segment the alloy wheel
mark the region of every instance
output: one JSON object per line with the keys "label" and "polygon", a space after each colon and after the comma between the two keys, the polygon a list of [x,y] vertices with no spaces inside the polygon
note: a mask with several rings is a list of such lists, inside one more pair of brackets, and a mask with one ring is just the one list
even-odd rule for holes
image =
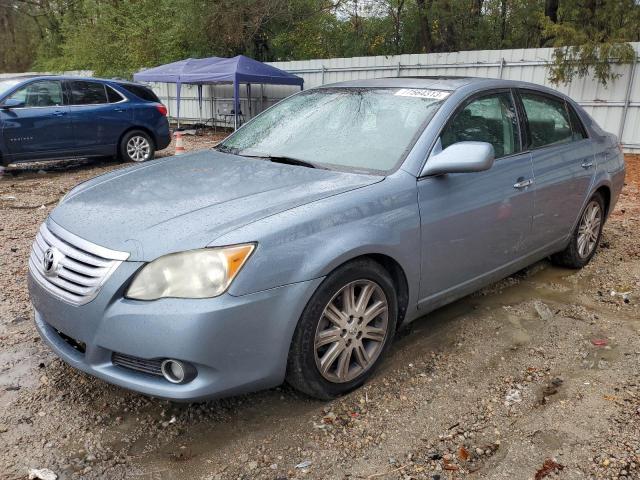
{"label": "alloy wheel", "polygon": [[586,258],[592,253],[596,246],[598,240],[602,218],[602,211],[598,202],[593,200],[587,205],[580,221],[577,238],[577,245],[578,255],[582,258]]}
{"label": "alloy wheel", "polygon": [[374,281],[362,279],[354,281],[346,285],[336,293],[324,309],[316,330],[314,345],[316,365],[321,375],[327,380],[334,383],[342,383],[351,381],[369,369],[375,362],[382,351],[388,335],[387,330],[389,310],[388,300],[382,288]]}
{"label": "alloy wheel", "polygon": [[132,160],[136,162],[142,162],[148,160],[150,156],[151,148],[149,142],[145,137],[136,135],[130,138],[127,143],[126,147],[127,153]]}

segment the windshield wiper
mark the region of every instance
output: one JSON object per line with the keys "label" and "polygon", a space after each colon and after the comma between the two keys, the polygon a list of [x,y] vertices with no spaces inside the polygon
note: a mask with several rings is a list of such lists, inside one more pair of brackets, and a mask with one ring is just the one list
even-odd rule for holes
{"label": "windshield wiper", "polygon": [[227,146],[222,143],[213,147],[213,149],[219,151],[223,153],[228,153],[237,154],[238,150],[237,148]]}
{"label": "windshield wiper", "polygon": [[271,162],[292,165],[302,166],[310,168],[315,168],[326,169],[308,161],[299,159],[293,157],[274,155],[246,155],[240,153],[241,156],[252,158],[262,158]]}
{"label": "windshield wiper", "polygon": [[310,162],[303,160],[285,156],[268,156],[264,157],[274,163],[280,163],[292,165],[297,165],[306,167],[311,168],[318,168],[318,166]]}

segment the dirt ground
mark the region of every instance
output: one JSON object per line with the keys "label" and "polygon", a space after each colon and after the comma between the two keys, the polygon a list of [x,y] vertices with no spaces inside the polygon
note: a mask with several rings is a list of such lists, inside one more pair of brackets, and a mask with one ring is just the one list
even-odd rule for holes
{"label": "dirt ground", "polygon": [[[0,479],[26,479],[30,468],[49,468],[61,479],[75,478],[212,480],[217,479],[492,479],[593,478],[640,479],[640,157],[628,158],[628,180],[621,198],[607,225],[599,253],[583,271],[562,270],[544,261],[419,320],[402,332],[382,367],[365,387],[331,403],[311,400],[285,386],[259,393],[213,402],[185,405],[148,398],[107,384],[67,367],[41,342],[32,323],[26,286],[27,260],[36,229],[63,194],[82,180],[122,166],[114,162],[95,162],[74,167],[5,174],[0,180]],[[210,147],[219,137],[185,137],[187,149]]]}

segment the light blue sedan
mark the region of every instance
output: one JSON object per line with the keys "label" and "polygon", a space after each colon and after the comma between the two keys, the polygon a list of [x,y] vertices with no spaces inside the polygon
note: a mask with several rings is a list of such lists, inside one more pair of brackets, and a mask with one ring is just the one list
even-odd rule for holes
{"label": "light blue sedan", "polygon": [[468,78],[395,78],[346,82],[308,90],[284,100],[246,124],[213,151],[203,151],[126,168],[87,181],[69,192],[39,230],[29,262],[29,285],[37,329],[51,348],[70,365],[115,384],[153,396],[189,401],[232,395],[276,386],[285,381],[315,398],[332,398],[362,385],[381,361],[399,327],[547,256],[562,267],[581,268],[594,256],[607,215],[614,207],[624,181],[624,159],[616,137],[603,131],[578,104],[551,89],[521,82]]}

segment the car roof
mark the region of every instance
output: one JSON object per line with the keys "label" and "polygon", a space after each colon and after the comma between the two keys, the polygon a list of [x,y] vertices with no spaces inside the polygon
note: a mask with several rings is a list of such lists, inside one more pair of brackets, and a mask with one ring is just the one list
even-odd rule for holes
{"label": "car roof", "polygon": [[368,79],[352,80],[336,83],[323,85],[318,88],[411,88],[432,89],[450,91],[455,91],[465,87],[475,90],[494,88],[528,88],[551,93],[562,96],[561,93],[538,84],[520,81],[477,77],[451,76],[404,76],[402,77],[389,77],[373,79]]}
{"label": "car roof", "polygon": [[427,76],[423,77],[390,77],[371,79],[359,79],[324,85],[319,88],[346,87],[374,88],[376,87],[417,88],[425,88],[441,90],[448,90],[452,91],[477,81],[486,80],[470,77],[434,76]]}

